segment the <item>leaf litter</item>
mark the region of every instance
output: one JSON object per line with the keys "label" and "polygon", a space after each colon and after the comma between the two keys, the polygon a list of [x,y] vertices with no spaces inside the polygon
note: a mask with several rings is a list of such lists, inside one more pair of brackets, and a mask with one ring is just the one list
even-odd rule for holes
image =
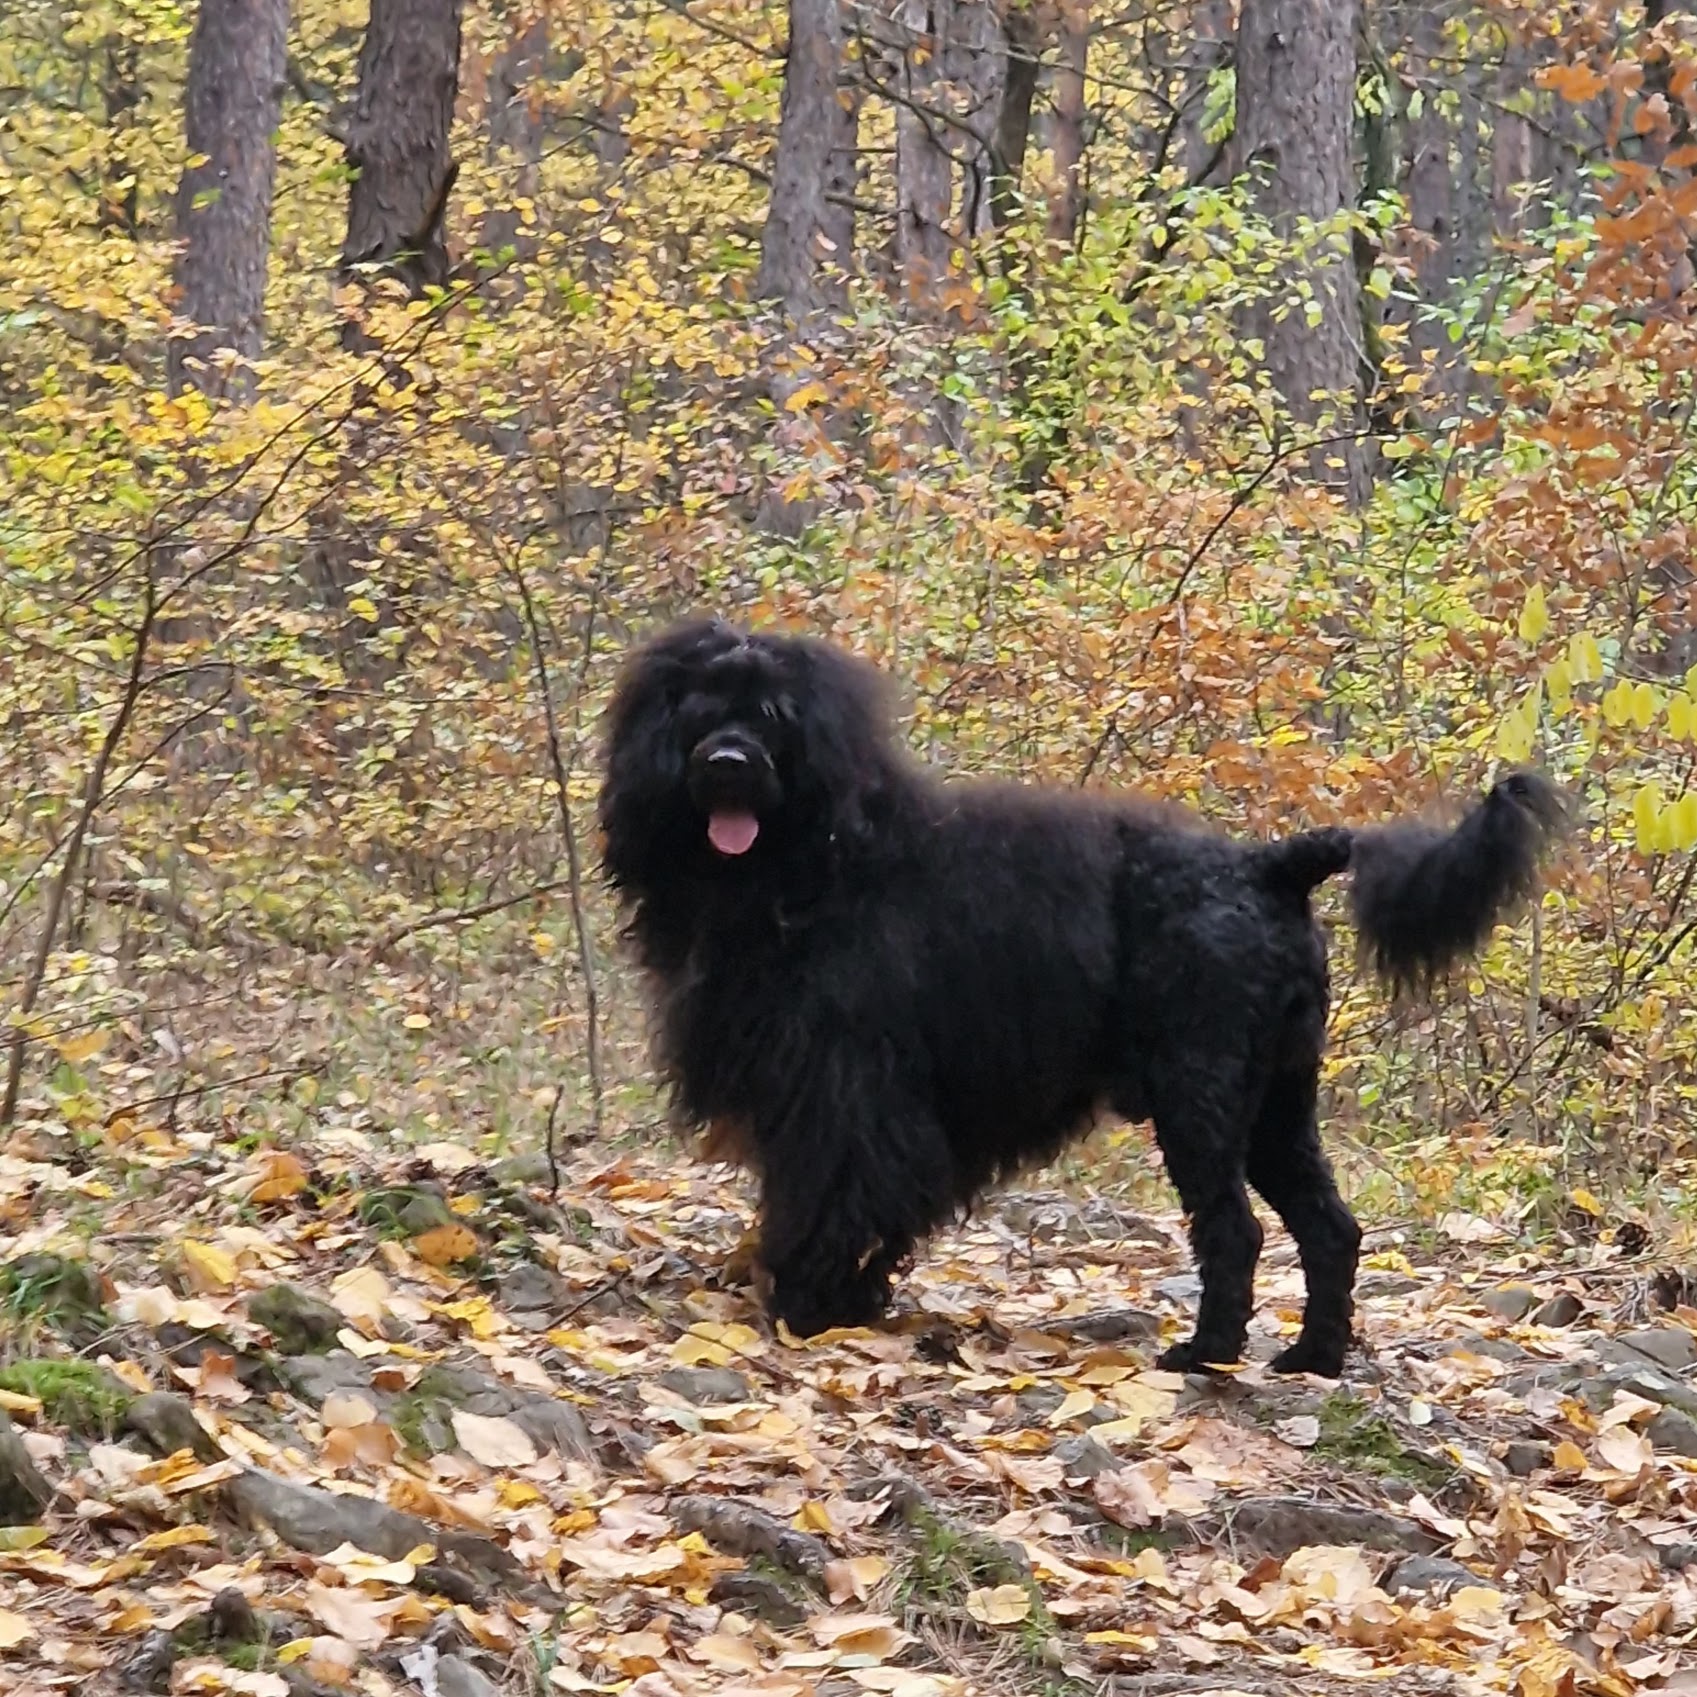
{"label": "leaf litter", "polygon": [[0,1156],[0,1268],[87,1263],[101,1314],[95,1342],[71,1343],[11,1304],[0,1402],[0,1688],[21,1693],[146,1690],[280,1697],[493,1691],[948,1696],[960,1693],[1427,1691],[1546,1697],[1697,1691],[1697,1311],[1654,1308],[1651,1275],[1619,1266],[1596,1241],[1535,1261],[1471,1226],[1421,1264],[1394,1247],[1368,1259],[1360,1286],[1364,1350],[1341,1385],[1275,1380],[1260,1366],[1296,1328],[1302,1284],[1287,1246],[1269,1249],[1249,1367],[1211,1383],[1154,1370],[1153,1355],[1187,1323],[1191,1289],[1178,1224],[1051,1196],[1005,1200],[922,1258],[888,1327],[796,1343],[773,1336],[749,1290],[720,1276],[749,1224],[746,1188],[723,1169],[578,1147],[556,1197],[453,1143],[394,1155],[348,1134],[316,1149],[242,1151],[160,1134],[101,1154],[98,1177],[19,1153]]}

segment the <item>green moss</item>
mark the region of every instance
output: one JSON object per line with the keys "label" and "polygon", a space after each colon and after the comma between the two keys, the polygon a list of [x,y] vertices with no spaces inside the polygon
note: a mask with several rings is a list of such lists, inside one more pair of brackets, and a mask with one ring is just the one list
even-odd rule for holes
{"label": "green moss", "polygon": [[0,1369],[0,1389],[38,1399],[48,1420],[83,1435],[109,1438],[118,1430],[135,1394],[108,1371],[81,1361],[26,1358]]}
{"label": "green moss", "polygon": [[1429,1490],[1441,1488],[1452,1480],[1452,1471],[1438,1462],[1408,1449],[1387,1420],[1371,1412],[1364,1400],[1339,1391],[1328,1397],[1319,1410],[1320,1435],[1313,1448],[1315,1455],[1374,1474],[1401,1478]]}

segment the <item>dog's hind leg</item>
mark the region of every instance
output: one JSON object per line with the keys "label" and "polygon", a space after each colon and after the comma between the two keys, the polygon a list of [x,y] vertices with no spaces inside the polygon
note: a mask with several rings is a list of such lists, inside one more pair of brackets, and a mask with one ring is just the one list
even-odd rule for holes
{"label": "dog's hind leg", "polygon": [[1170,1089],[1156,1092],[1155,1136],[1188,1218],[1202,1289],[1194,1336],[1164,1351],[1157,1365],[1176,1371],[1233,1364],[1241,1357],[1253,1304],[1253,1279],[1264,1236],[1243,1183],[1243,1131],[1228,1107],[1230,1092],[1204,1086],[1188,1075]]}
{"label": "dog's hind leg", "polygon": [[1361,1237],[1360,1228],[1342,1199],[1320,1141],[1316,1115],[1317,1078],[1313,1067],[1274,1076],[1252,1130],[1247,1163],[1248,1180],[1279,1216],[1296,1243],[1307,1286],[1303,1323],[1298,1339],[1272,1362],[1273,1371],[1339,1378],[1352,1337],[1353,1289]]}

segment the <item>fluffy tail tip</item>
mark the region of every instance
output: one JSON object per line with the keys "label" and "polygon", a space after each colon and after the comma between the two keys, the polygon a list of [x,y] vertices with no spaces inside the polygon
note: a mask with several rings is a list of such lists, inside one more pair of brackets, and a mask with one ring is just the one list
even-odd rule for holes
{"label": "fluffy tail tip", "polygon": [[1506,773],[1452,830],[1417,824],[1395,825],[1361,833],[1353,856],[1352,906],[1365,958],[1393,993],[1425,994],[1443,976],[1483,946],[1496,924],[1536,891],[1542,861],[1570,818],[1564,793],[1542,773],[1523,769]]}

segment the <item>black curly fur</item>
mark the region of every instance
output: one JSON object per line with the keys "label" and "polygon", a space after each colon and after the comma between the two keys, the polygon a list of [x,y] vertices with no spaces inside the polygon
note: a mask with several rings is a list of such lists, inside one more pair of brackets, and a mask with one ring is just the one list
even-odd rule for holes
{"label": "black curly fur", "polygon": [[1295,1237],[1309,1290],[1301,1334],[1274,1366],[1336,1376],[1350,1341],[1359,1229],[1340,1197],[1316,1130],[1316,1087],[1328,1002],[1326,950],[1308,903],[1314,886],[1352,865],[1355,909],[1369,957],[1393,986],[1421,986],[1485,940],[1496,920],[1532,887],[1541,850],[1561,816],[1556,790],[1530,772],[1507,777],[1450,832],[1415,824],[1308,832],[1275,844],[1239,844],[1207,832],[1192,816],[1135,798],[934,779],[894,739],[879,675],[831,645],[703,621],[677,627],[634,652],[611,707],[602,812],[606,870],[623,902],[634,947],[657,986],[657,1051],[683,1120],[728,1134],[762,1181],[762,1246],[774,1311],[798,1334],[873,1321],[887,1308],[892,1278],[920,1240],[1002,1176],[1050,1157],[1104,1112],[1152,1122],[1189,1220],[1204,1287],[1194,1336],[1161,1357],[1170,1368],[1236,1361],[1244,1344],[1262,1235],[1244,1185],[1253,1185]]}

